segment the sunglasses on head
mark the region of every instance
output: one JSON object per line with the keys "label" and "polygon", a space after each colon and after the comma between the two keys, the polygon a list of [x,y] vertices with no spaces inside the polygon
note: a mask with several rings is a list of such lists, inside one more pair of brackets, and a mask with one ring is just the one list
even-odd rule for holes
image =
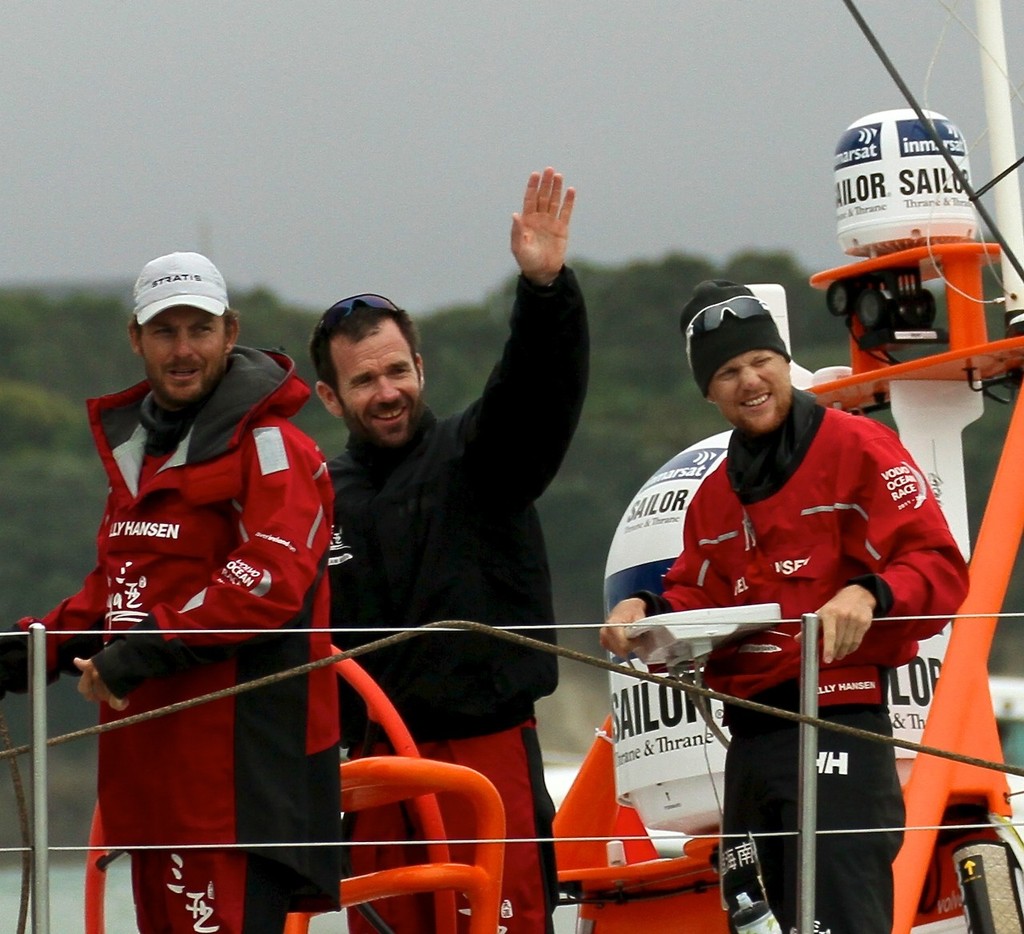
{"label": "sunglasses on head", "polygon": [[317,326],[319,333],[329,333],[346,317],[357,308],[364,307],[393,311],[399,311],[398,307],[385,297],[374,293],[364,293],[345,298],[337,302],[324,312]]}
{"label": "sunglasses on head", "polygon": [[700,336],[715,330],[721,325],[727,314],[741,320],[761,316],[772,316],[769,307],[755,296],[741,295],[703,308],[691,319],[686,329],[687,343],[694,336]]}

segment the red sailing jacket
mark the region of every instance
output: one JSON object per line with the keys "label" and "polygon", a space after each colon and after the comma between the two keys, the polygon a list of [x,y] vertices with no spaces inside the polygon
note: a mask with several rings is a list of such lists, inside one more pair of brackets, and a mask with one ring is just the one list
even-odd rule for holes
{"label": "red sailing jacket", "polygon": [[[146,433],[139,423],[140,404],[149,391],[147,383],[89,402],[90,420],[111,487],[98,538],[98,562],[80,590],[43,619],[48,630],[105,630],[102,652],[72,634],[48,640],[49,669],[72,670],[71,655],[92,656],[107,686],[130,703],[121,714],[101,704],[103,722],[150,711],[329,655],[329,587],[323,570],[331,532],[333,494],[324,459],[315,443],[288,421],[310,395],[286,356],[236,348],[225,376],[168,462],[138,485]],[[324,841],[338,838],[338,714],[336,674],[328,667],[277,684],[106,733],[100,737],[99,796],[107,842],[113,846]],[[336,898],[338,869],[329,847],[258,850],[287,864]]]}
{"label": "red sailing jacket", "polygon": [[[778,602],[784,619],[797,619],[820,608],[853,578],[876,573],[890,586],[895,601],[886,618],[875,620],[856,652],[822,669],[822,679],[842,690],[844,680],[832,670],[872,666],[891,667],[906,663],[917,653],[918,641],[939,632],[967,595],[967,569],[929,485],[894,432],[871,419],[828,409],[802,463],[778,492],[745,508],[730,487],[726,469],[720,466],[697,490],[684,521],[684,552],[664,577],[664,597],[674,610]],[[782,624],[713,651],[705,670],[705,681],[714,689],[745,699],[800,675],[799,622]],[[856,702],[857,677],[851,677],[850,702]]]}

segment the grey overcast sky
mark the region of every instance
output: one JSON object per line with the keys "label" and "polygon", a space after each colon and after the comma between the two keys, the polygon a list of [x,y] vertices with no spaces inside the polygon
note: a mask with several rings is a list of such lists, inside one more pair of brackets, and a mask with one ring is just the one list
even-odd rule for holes
{"label": "grey overcast sky", "polygon": [[[482,297],[515,269],[508,248],[508,224],[530,170],[554,164],[579,191],[570,247],[573,257],[612,265],[681,250],[721,261],[744,248],[790,251],[813,272],[849,262],[836,240],[832,155],[842,130],[865,114],[907,106],[841,0],[525,0],[521,2],[414,0],[175,0],[4,0],[0,8],[0,284],[132,279],[148,258],[175,249],[199,249],[214,258],[233,288],[265,285],[284,300],[317,309],[353,291],[383,291],[416,312]],[[975,184],[991,177],[973,0],[857,0],[859,8],[921,104],[948,116],[967,136]],[[1003,3],[1013,84],[1022,82],[1023,0]],[[1014,103],[1018,138],[1024,138],[1024,115]]]}

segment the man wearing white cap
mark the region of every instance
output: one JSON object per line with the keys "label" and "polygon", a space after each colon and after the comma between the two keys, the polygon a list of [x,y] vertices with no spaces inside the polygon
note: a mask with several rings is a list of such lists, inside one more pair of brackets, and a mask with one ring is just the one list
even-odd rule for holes
{"label": "man wearing white cap", "polygon": [[[323,573],[330,536],[333,494],[321,450],[288,420],[310,395],[287,356],[236,346],[239,324],[218,269],[201,254],[181,251],[146,263],[135,285],[129,342],[143,362],[147,379],[127,390],[89,401],[90,421],[111,488],[98,538],[98,562],[81,589],[40,620],[49,631],[47,657],[50,676],[66,671],[78,675],[80,694],[99,705],[104,725],[243,684],[330,655],[327,582]],[[98,790],[105,846],[130,851],[138,927],[141,934],[280,934],[289,909],[336,907],[339,875],[337,852],[325,844],[339,839],[337,687],[330,667],[106,732],[100,736]],[[0,689],[26,690],[26,639],[0,639]]]}

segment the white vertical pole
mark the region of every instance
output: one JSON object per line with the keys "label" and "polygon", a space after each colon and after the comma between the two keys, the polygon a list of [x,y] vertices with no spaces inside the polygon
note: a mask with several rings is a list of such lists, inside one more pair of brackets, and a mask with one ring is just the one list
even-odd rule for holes
{"label": "white vertical pole", "polygon": [[983,415],[984,401],[980,392],[973,391],[967,381],[911,380],[894,380],[890,384],[891,411],[902,442],[925,475],[925,479],[941,508],[964,558],[969,559],[971,551],[962,433],[965,428]]}
{"label": "white vertical pole", "polygon": [[48,869],[49,845],[48,828],[47,726],[46,629],[41,623],[34,623],[29,628],[29,685],[31,708],[31,733],[33,846],[32,925],[33,934],[49,934],[50,928]]}
{"label": "white vertical pole", "polygon": [[[1001,5],[1001,0],[976,0],[976,10],[981,51],[981,67],[993,177],[1003,172],[1019,158],[1016,148]],[[1021,259],[1024,255],[1024,222],[1022,216],[1019,170],[1015,170],[993,186],[994,214],[1006,244]],[[1015,333],[1024,333],[1024,281],[1004,255],[1000,264],[1006,300],[1007,329]]]}

